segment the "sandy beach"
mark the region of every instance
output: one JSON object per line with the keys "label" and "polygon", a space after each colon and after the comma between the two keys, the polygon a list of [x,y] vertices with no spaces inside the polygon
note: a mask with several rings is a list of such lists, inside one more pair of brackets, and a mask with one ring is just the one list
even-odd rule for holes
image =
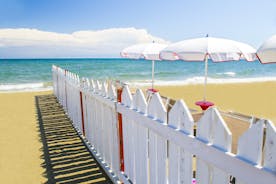
{"label": "sandy beach", "polygon": [[[41,166],[44,162],[42,149],[43,145],[40,141],[39,129],[36,115],[35,96],[52,93],[48,91],[45,92],[0,93],[0,123],[1,134],[0,145],[1,149],[0,156],[0,172],[1,174],[0,183],[42,183],[47,180],[44,176],[45,169]],[[276,82],[263,82],[261,83],[225,84],[209,84],[207,90],[207,99],[215,103],[220,110],[227,111],[234,111],[249,115],[271,119],[275,124],[276,120],[276,112],[274,108],[276,105]],[[190,85],[188,86],[160,86],[156,87],[162,95],[177,99],[183,99],[191,109],[199,109],[193,102],[202,99],[203,89],[203,85]]]}
{"label": "sandy beach", "polygon": [[48,180],[43,177],[45,170],[42,166],[44,162],[43,155],[43,145],[40,141],[40,134],[36,114],[36,109],[35,96],[52,93],[48,91],[46,92],[34,92],[0,93],[0,128],[1,132],[0,137],[0,149],[1,147],[0,156],[0,183],[10,183],[8,184],[25,183],[33,184],[44,183]]}
{"label": "sandy beach", "polygon": [[[276,113],[275,109],[276,105],[276,82],[257,82],[253,83],[244,83],[222,84],[207,84],[207,100],[213,102],[217,106],[219,110],[226,111],[231,111],[238,112],[243,114],[272,120],[275,125],[276,119]],[[194,104],[197,101],[203,99],[203,85],[188,85],[184,86],[155,86],[160,92],[161,95],[169,97],[175,99],[182,99],[185,101],[189,108],[200,110],[200,108]]]}

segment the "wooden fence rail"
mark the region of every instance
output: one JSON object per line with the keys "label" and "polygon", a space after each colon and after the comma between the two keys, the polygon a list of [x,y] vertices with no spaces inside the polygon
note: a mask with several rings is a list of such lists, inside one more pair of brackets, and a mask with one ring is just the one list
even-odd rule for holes
{"label": "wooden fence rail", "polygon": [[[78,75],[53,65],[52,69],[54,93],[72,121],[74,125],[90,143],[98,156],[106,167],[110,176],[126,183],[150,184],[181,183],[188,184],[192,183],[215,184],[241,183],[276,184],[276,129],[273,123],[268,120],[261,119],[256,122],[252,121],[249,128],[239,139],[236,154],[231,152],[232,134],[217,108],[209,108],[196,123],[184,101],[180,100],[176,102],[168,113],[158,92],[154,93],[149,98],[145,98],[144,93],[138,88],[133,95],[127,85],[123,86],[122,95],[117,97],[116,88],[112,82],[101,82],[84,78],[80,79]],[[122,122],[122,130],[120,130],[120,118]],[[196,137],[193,133],[196,125]],[[122,99],[118,102],[118,97]]]}

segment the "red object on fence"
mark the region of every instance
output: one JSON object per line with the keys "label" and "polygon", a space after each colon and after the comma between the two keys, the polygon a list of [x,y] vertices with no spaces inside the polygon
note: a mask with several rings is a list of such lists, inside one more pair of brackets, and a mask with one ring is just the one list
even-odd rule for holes
{"label": "red object on fence", "polygon": [[[124,155],[123,140],[123,135],[122,120],[122,114],[118,113],[118,119],[119,135],[119,146],[120,150],[119,148],[120,154],[120,170],[123,171],[124,171]],[[117,88],[117,101],[120,102],[122,101],[121,97],[122,93],[122,88]]]}
{"label": "red object on fence", "polygon": [[84,122],[84,118],[83,105],[82,93],[80,90],[80,101],[81,111],[82,125],[82,132],[85,137],[85,131]]}
{"label": "red object on fence", "polygon": [[151,88],[147,90],[151,92],[154,93],[155,93],[159,91],[158,89]]}
{"label": "red object on fence", "polygon": [[205,110],[209,108],[209,107],[214,105],[214,103],[207,101],[198,101],[194,104],[200,106],[202,110]]}

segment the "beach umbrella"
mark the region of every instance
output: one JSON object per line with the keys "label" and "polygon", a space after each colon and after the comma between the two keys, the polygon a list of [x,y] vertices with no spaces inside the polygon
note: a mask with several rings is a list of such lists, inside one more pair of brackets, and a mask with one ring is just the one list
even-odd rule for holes
{"label": "beach umbrella", "polygon": [[212,60],[214,62],[233,61],[237,61],[243,59],[248,61],[252,61],[256,60],[256,50],[252,47],[244,43],[239,42],[227,39],[209,37],[208,36],[201,38],[190,39],[174,43],[163,49],[160,53],[160,58],[164,60],[173,60],[196,61],[205,61],[205,68],[204,91],[204,95],[203,100],[196,103],[198,105],[205,108],[204,110],[210,106],[215,104],[211,102],[206,101],[206,90],[208,70],[208,60]]}
{"label": "beach umbrella", "polygon": [[276,35],[275,35],[271,37],[264,42],[257,51],[257,55],[261,63],[276,63]]}
{"label": "beach umbrella", "polygon": [[152,43],[138,44],[133,45],[126,48],[121,51],[121,56],[125,58],[136,59],[140,59],[151,60],[152,62],[152,88],[149,90],[153,91],[157,91],[154,88],[154,65],[156,60],[160,60],[159,55],[161,50],[167,46],[169,46],[165,44],[161,44],[153,42]]}

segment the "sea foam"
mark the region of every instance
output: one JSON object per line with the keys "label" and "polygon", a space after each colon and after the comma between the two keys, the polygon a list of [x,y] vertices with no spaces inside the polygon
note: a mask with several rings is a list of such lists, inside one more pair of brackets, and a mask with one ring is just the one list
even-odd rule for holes
{"label": "sea foam", "polygon": [[0,87],[0,92],[4,92],[21,91],[41,91],[52,90],[52,86],[50,85],[45,85],[45,83],[24,83],[20,84],[1,84]]}
{"label": "sea foam", "polygon": [[[265,82],[274,82],[276,81],[276,77],[266,77],[246,78],[212,78],[208,77],[207,79],[207,83],[210,84],[225,84],[242,83],[246,83]],[[196,77],[192,77],[187,79],[181,80],[176,80],[166,81],[156,80],[154,83],[155,86],[170,86],[187,85],[191,85],[204,84],[204,77],[198,76]],[[141,81],[131,81],[125,82],[131,86],[138,86],[136,87],[145,86],[150,86],[151,84],[151,80],[147,80]]]}

